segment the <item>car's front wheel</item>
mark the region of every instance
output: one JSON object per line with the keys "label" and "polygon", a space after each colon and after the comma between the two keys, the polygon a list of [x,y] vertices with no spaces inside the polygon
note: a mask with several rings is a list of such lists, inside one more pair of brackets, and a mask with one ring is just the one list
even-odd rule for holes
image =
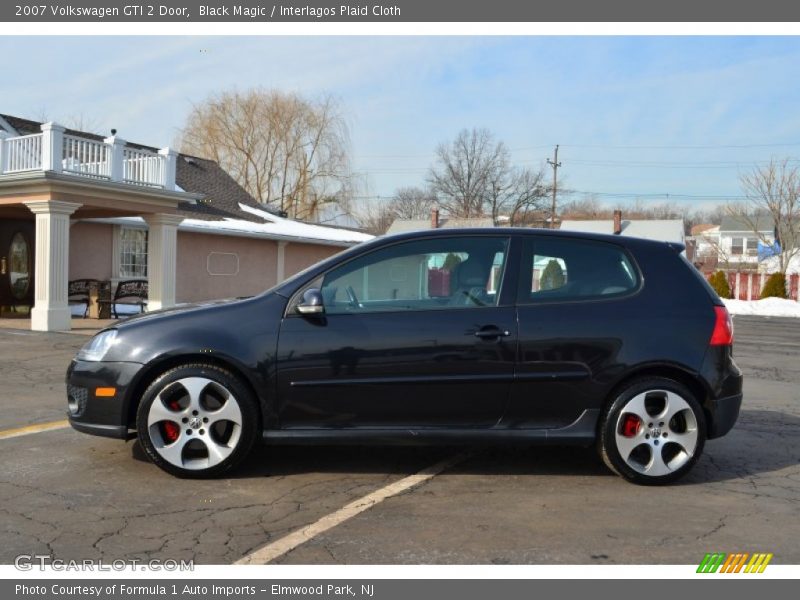
{"label": "car's front wheel", "polygon": [[628,480],[638,484],[655,485],[671,483],[683,476],[691,469],[702,453],[706,437],[706,425],[704,413],[691,391],[684,385],[666,378],[651,377],[633,382],[617,392],[616,396],[606,409],[600,426],[599,449],[601,456],[608,467]]}
{"label": "car's front wheel", "polygon": [[212,477],[227,471],[242,461],[250,451],[255,441],[259,422],[255,399],[251,391],[233,374],[215,365],[203,364],[189,364],[170,369],[155,379],[146,390],[137,411],[137,432],[139,441],[147,454],[156,465],[174,475],[185,477]]}

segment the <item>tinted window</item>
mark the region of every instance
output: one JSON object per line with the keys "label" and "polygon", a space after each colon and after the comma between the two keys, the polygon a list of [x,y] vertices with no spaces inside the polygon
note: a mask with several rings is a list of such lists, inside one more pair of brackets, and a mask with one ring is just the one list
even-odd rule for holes
{"label": "tinted window", "polygon": [[440,308],[469,308],[497,305],[507,250],[507,239],[481,236],[470,237],[438,238],[401,243],[373,252],[353,260],[327,273],[321,288],[326,314],[442,309]]}
{"label": "tinted window", "polygon": [[519,303],[526,304],[553,301],[564,301],[621,296],[633,292],[638,286],[637,272],[623,250],[615,245],[598,242],[560,238],[547,239],[527,240],[523,258],[519,292]]}

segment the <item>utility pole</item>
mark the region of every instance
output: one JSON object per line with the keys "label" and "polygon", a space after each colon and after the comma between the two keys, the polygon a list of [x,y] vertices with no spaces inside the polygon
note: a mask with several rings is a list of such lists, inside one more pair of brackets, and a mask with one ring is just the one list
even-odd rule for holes
{"label": "utility pole", "polygon": [[553,167],[553,178],[552,201],[551,219],[550,228],[555,230],[556,226],[556,208],[557,186],[557,171],[561,164],[558,160],[558,155],[559,145],[556,145],[555,147],[553,160],[547,159],[547,163]]}

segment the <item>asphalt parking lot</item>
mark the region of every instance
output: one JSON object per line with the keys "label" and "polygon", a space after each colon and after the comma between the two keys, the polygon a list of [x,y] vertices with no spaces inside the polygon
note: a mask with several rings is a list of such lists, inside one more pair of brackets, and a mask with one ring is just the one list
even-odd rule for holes
{"label": "asphalt parking lot", "polygon": [[[774,552],[773,563],[800,563],[800,349],[800,320],[737,316],[735,357],[745,374],[745,403],[737,426],[727,437],[710,442],[694,471],[678,485],[659,488],[637,487],[609,473],[591,449],[543,447],[469,449],[467,457],[416,487],[393,496],[276,557],[275,563],[410,563],[515,564],[538,563],[697,563],[707,551]],[[146,461],[137,444],[91,437],[63,428],[0,440],[4,466],[0,475],[0,510],[3,528],[0,563],[11,563],[18,554],[49,554],[62,560],[105,559],[193,559],[198,563],[230,564],[354,501],[462,451],[454,448],[259,448],[241,469],[223,480],[199,481],[173,479]],[[86,340],[85,336],[0,330],[0,431],[64,419],[63,373],[71,356]]]}

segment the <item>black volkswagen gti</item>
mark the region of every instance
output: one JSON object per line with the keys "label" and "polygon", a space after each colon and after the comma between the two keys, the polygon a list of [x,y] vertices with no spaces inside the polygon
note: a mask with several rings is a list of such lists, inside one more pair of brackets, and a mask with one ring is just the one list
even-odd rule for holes
{"label": "black volkswagen gti", "polygon": [[742,375],[732,359],[733,323],[721,300],[682,255],[683,245],[623,237],[521,229],[430,230],[375,239],[317,264],[257,297],[177,308],[133,317],[99,333],[81,349],[67,371],[68,413],[72,427],[85,433],[127,439],[136,436],[154,464],[177,476],[217,476],[243,461],[259,437],[268,444],[397,443],[405,442],[594,444],[610,469],[636,484],[665,484],[684,476],[699,458],[706,441],[726,434],[736,422],[742,398]]}

